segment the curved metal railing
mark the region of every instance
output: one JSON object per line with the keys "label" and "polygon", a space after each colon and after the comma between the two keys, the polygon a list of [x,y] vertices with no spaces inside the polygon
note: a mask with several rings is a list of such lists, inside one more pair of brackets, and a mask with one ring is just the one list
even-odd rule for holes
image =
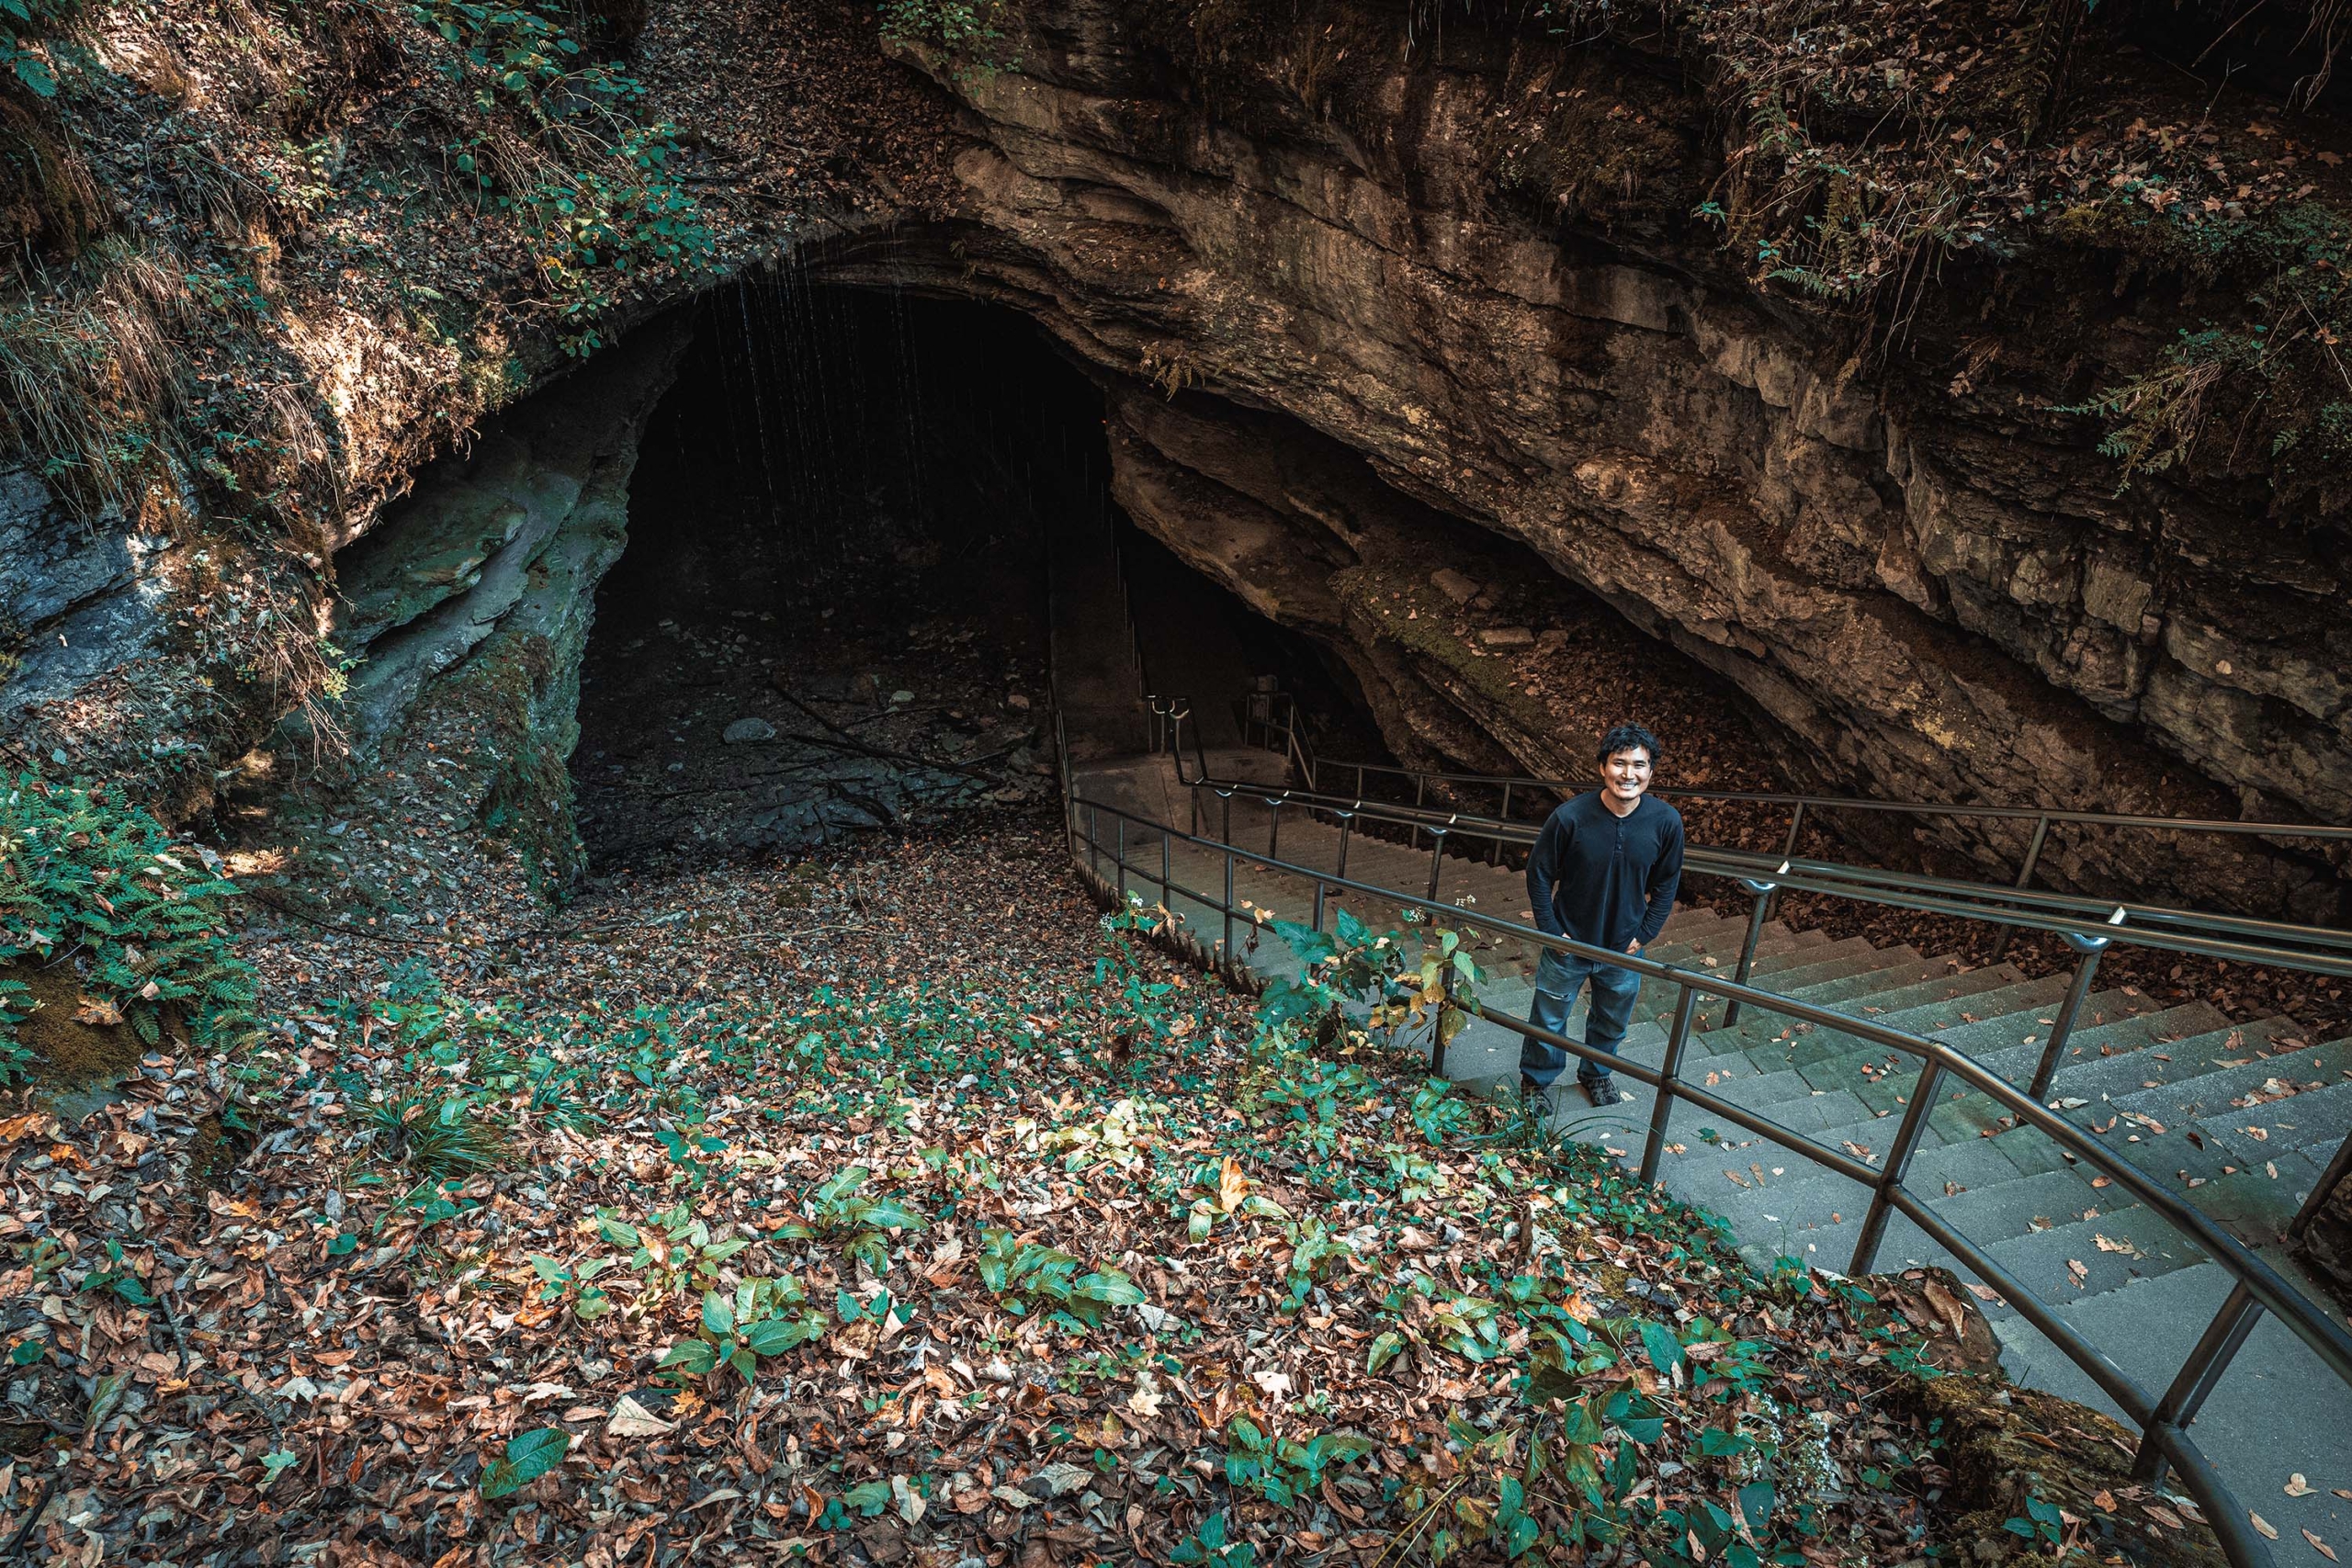
{"label": "curved metal railing", "polygon": [[[2058,936],[2076,953],[2076,965],[2027,1091],[2038,1098],[2048,1091],[2105,951],[2117,942],[2188,955],[2352,978],[2352,931],[2289,922],[1912,874],[1717,846],[1692,845],[1686,848],[1685,870],[1736,881],[1753,896],[1747,929],[1733,977],[1745,984],[1773,900],[1784,890],[1810,892],[1918,912],[1980,920],[2002,928],[1996,960],[2008,934],[2020,928]],[[1184,732],[1188,705],[1154,700],[1154,734],[1174,755],[1180,784],[1229,797],[1245,794],[1266,804],[1272,814],[1269,853],[1277,849],[1281,813],[1290,806],[1330,813],[1340,828],[1339,871],[1344,872],[1349,838],[1364,822],[1389,823],[1432,840],[1429,897],[1435,896],[1448,843],[1472,840],[1522,850],[1533,844],[1540,824],[1215,777],[1195,736],[1190,749],[1195,773],[1186,776]],[[1724,1026],[1736,1022],[1741,1004],[1735,1000],[1726,1009]]]}
{"label": "curved metal railing", "polygon": [[[1655,786],[1653,792],[1668,798],[1723,805],[1757,805],[1789,810],[1780,858],[1794,856],[1809,813],[1842,811],[1979,822],[2032,824],[2012,888],[2029,890],[2055,826],[2292,840],[2322,846],[2352,848],[2352,826],[2173,818],[2051,807],[1901,801],[1812,794],[1712,790],[1678,786]],[[1363,798],[1374,778],[1412,783],[1415,807],[1424,807],[1431,784],[1447,793],[1464,787],[1500,790],[1495,820],[1510,821],[1513,792],[1555,797],[1589,789],[1591,782],[1415,769],[1400,766],[1317,758],[1300,725],[1295,702],[1282,693],[1259,694],[1240,705],[1238,715],[1245,740],[1288,757],[1310,788],[1335,789],[1344,780],[1352,784],[1352,795]],[[1181,755],[1181,727],[1190,701],[1148,697],[1154,715],[1155,750],[1164,739]],[[2004,956],[2012,932],[2006,923],[1989,952],[1994,962]]]}
{"label": "curved metal railing", "polygon": [[[1651,793],[1668,797],[1732,804],[1758,804],[1789,807],[1796,818],[1790,830],[1791,848],[1805,812],[1836,810],[2032,823],[2034,830],[2018,886],[2035,871],[2051,826],[2062,824],[2207,835],[2269,837],[2352,845],[2352,826],[2122,814],[2041,806],[2023,807],[1910,801],[1798,793],[1713,790],[1679,786],[1654,786]],[[1285,697],[1281,705],[1294,711],[1283,718],[1252,713],[1244,716],[1244,735],[1269,750],[1303,755],[1309,784],[1344,774],[1353,783],[1352,795],[1364,795],[1370,779],[1384,777],[1417,783],[1498,788],[1507,793],[1498,818],[1508,820],[1510,792],[1575,794],[1592,788],[1592,780],[1548,780],[1524,775],[1471,773],[1315,757],[1295,717],[1295,706]],[[1189,716],[1189,699],[1171,699]],[[1148,699],[1156,709],[1169,700],[1156,695]]]}
{"label": "curved metal railing", "polygon": [[[1741,881],[1770,879],[1775,886],[1967,918],[2065,936],[2117,942],[2233,962],[2278,965],[2352,978],[2352,931],[2137,902],[2109,900],[1883,870],[1838,862],[1774,856],[1758,852],[1699,844],[1686,848],[1686,869]],[[1179,777],[1185,787],[1254,799],[1273,809],[1296,807],[1415,830],[1441,840],[1465,839],[1530,849],[1542,825],[1204,775]]]}
{"label": "curved metal railing", "polygon": [[[1239,863],[1296,877],[1315,885],[1318,919],[1327,890],[1356,893],[1569,955],[1615,964],[1674,987],[1677,998],[1664,1057],[1657,1069],[1614,1056],[1609,1066],[1657,1089],[1640,1168],[1641,1179],[1654,1182],[1674,1103],[1679,1100],[1872,1190],[1848,1273],[1869,1272],[1892,1213],[1901,1213],[1996,1292],[2096,1382],[2143,1432],[2134,1472],[2154,1483],[2169,1465],[2196,1499],[2230,1561],[2240,1568],[2268,1568],[2271,1555],[2214,1467],[2188,1434],[2196,1415],[2264,1310],[2271,1313],[2352,1387],[2352,1333],[2313,1306],[2254,1252],[2127,1162],[1987,1067],[1943,1043],[1720,976],[1599,948],[1419,896],[1281,860],[1271,847],[1263,853],[1081,797],[1066,795],[1066,832],[1074,858],[1124,902],[1134,879],[1158,888],[1163,908],[1181,896],[1221,915],[1226,934],[1217,950],[1231,963],[1237,921],[1257,927],[1262,916],[1236,903],[1235,873]],[[2154,1396],[1997,1260],[1933,1212],[1903,1179],[1947,1076],[1990,1098],[2021,1126],[2031,1126],[2162,1217],[2233,1278],[2232,1292],[2164,1393]],[[1828,1148],[1680,1077],[1698,1000],[1707,996],[1843,1033],[1918,1059],[1921,1073],[1883,1168]],[[1170,848],[1190,845],[1222,861],[1222,894],[1185,887],[1174,875]],[[1476,1015],[1578,1056],[1598,1059],[1603,1052],[1481,1002]],[[1157,840],[1158,870],[1129,857],[1129,826],[1138,845]],[[1112,843],[1102,840],[1106,818],[1115,829]],[[1107,852],[1115,875],[1102,872]]]}

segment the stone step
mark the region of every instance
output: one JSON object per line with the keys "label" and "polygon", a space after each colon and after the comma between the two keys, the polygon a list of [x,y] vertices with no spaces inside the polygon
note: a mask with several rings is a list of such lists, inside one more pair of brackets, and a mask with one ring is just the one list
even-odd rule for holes
{"label": "stone step", "polygon": [[[2345,1420],[2345,1384],[2290,1330],[2265,1314],[2202,1408],[2190,1432],[2240,1502],[2258,1512],[2290,1542],[2305,1529],[2334,1545],[2352,1535],[2352,1505],[2332,1494],[2337,1478],[2352,1475],[2352,1421]],[[2057,1306],[2058,1315],[2109,1355],[2153,1400],[2163,1393],[2229,1292],[2232,1278],[2221,1267],[2206,1264],[2133,1281],[2124,1288]],[[2014,1378],[2120,1417],[2121,1413],[2090,1378],[2022,1319],[2009,1314],[1994,1325],[2005,1346],[2004,1362]],[[2309,1496],[2285,1495],[2283,1477],[2301,1472],[2312,1478]],[[2318,1555],[2299,1549],[2292,1561],[2317,1563]],[[2272,1254],[2274,1267],[2288,1261]]]}
{"label": "stone step", "polygon": [[2308,1152],[2286,1153],[2209,1179],[2196,1189],[2174,1188],[2201,1213],[2249,1244],[2269,1245],[2278,1242],[2324,1172],[2324,1159]]}
{"label": "stone step", "polygon": [[1886,1011],[1874,1020],[1884,1026],[1923,1035],[1941,1035],[1950,1031],[2056,1003],[2066,988],[2066,977],[2050,975],[1974,993],[1963,999],[1939,1000]]}
{"label": "stone step", "polygon": [[[1799,1069],[1806,1081],[1816,1088],[1842,1088],[1856,1093],[1877,1111],[1900,1110],[1919,1073],[1919,1059],[1883,1046],[1817,1060]],[[2050,1016],[2049,1011],[2030,1010],[1998,1020],[1939,1032],[1933,1037],[1975,1057],[1980,1063],[2016,1084],[2029,1082],[2040,1056],[2040,1046],[2022,1046],[1996,1055],[1970,1049],[1970,1042],[1984,1040],[1988,1028],[2011,1036]],[[2131,998],[2118,997],[2118,1005],[2101,1010],[2114,1021],[2077,1028],[2074,1036],[2082,1050],[2095,1053],[2109,1043],[2130,1051],[2150,1043],[2153,1021],[2164,1015],[2130,1013]],[[2200,1012],[2203,1003],[2176,1010],[2186,1014]]]}
{"label": "stone step", "polygon": [[2095,1214],[1996,1243],[1985,1249],[2040,1299],[2055,1304],[2120,1288],[2136,1279],[2150,1278],[2207,1261],[2178,1230],[2152,1211],[2134,1202],[2102,1208],[2095,1202],[2101,1195],[2082,1183],[2082,1192],[2094,1201]]}
{"label": "stone step", "polygon": [[[1849,938],[1833,942],[1794,944],[1773,950],[1769,962],[1761,946],[1750,967],[1749,985],[1787,996],[1805,986],[1886,967],[1864,938]],[[1694,1026],[1703,1032],[1717,1032],[1728,1004],[1720,998],[1703,998],[1694,1016]],[[1712,977],[1732,979],[1736,970],[1736,960],[1704,971]],[[1743,1008],[1743,1016],[1778,1017],[1770,1009]],[[1792,1021],[1782,1017],[1783,1027]]]}
{"label": "stone step", "polygon": [[2259,1163],[2281,1152],[2338,1145],[2352,1123],[2352,1081],[2338,1080],[2323,1089],[2251,1108],[2232,1110],[2199,1120],[2194,1125],[2210,1139],[2245,1160]]}
{"label": "stone step", "polygon": [[[1918,987],[1963,973],[1956,960],[1949,958],[1920,959],[1907,948],[1890,950],[1878,957],[1887,961],[1877,966],[1865,966],[1862,960],[1853,960],[1851,970],[1830,978],[1807,979],[1801,976],[1783,976],[1773,988],[1812,1006],[1849,1012],[1885,993]],[[1710,1050],[1719,1053],[1778,1044],[1782,1046],[1816,1028],[1764,1010],[1745,1010],[1739,1022],[1729,1030],[1715,1029],[1709,1033]],[[1824,968],[1845,969],[1841,962]]]}
{"label": "stone step", "polygon": [[1783,996],[1818,1005],[1828,998],[1823,995],[1843,981],[1877,981],[1879,989],[1928,976],[1930,973],[1916,953],[1907,948],[1883,950],[1871,947],[1865,939],[1853,938],[1802,953],[1804,962],[1779,972],[1771,989]]}
{"label": "stone step", "polygon": [[[2136,1050],[2152,1043],[2159,1032],[2195,1033],[2228,1021],[2204,1002],[2168,1010],[2133,987],[2093,992],[2086,1000],[2062,1049],[2061,1065],[2097,1058],[2101,1045],[2112,1045],[2118,1050]],[[1936,1038],[1990,1066],[1998,1062],[2016,1066],[2003,1074],[2014,1082],[2029,1082],[2055,1026],[2060,1006],[2054,999],[2048,1006],[2036,1002],[2016,1010],[1936,1031]]]}
{"label": "stone step", "polygon": [[2258,1060],[2265,1048],[2275,1049],[2275,1037],[2302,1038],[2302,1031],[2290,1019],[2270,1019],[2249,1024],[2219,1028],[2172,1042],[2159,1039],[2138,1050],[2118,1050],[2063,1065],[2053,1083],[2053,1093],[2095,1100],[2193,1079],[2243,1063]]}
{"label": "stone step", "polygon": [[[1875,1023],[1898,1028],[1890,1021],[1913,1011],[1940,1006],[1953,1010],[1942,1022],[1962,1021],[1956,1013],[1973,1010],[1973,999],[1982,994],[2015,987],[2025,979],[2021,972],[2005,964],[1934,977],[1883,992],[1860,994],[1843,999],[1836,1010]],[[1790,1036],[1781,1040],[1776,1030],[1761,1040],[1750,1036],[1747,1048],[1768,1046],[1781,1054],[1784,1065],[1792,1066],[1850,1051],[1869,1048],[1868,1043],[1830,1026],[1783,1025]],[[1717,1049],[1741,1048],[1720,1033],[1709,1041]],[[1748,1032],[1749,1023],[1744,1019],[1739,1031]]]}
{"label": "stone step", "polygon": [[[2064,1048],[2049,1098],[2087,1098],[2074,1090],[2060,1091],[2055,1086],[2070,1073],[2144,1055],[2180,1039],[2198,1037],[2229,1021],[2207,1003],[2194,1002],[2172,1008],[2154,1008],[2138,995],[2121,995],[2119,1003],[2098,1010],[2103,1021],[2092,1022],[2088,1005]],[[2017,1015],[2001,1024],[2018,1043],[1971,1053],[2013,1084],[2029,1086],[2044,1054],[2049,1027],[2041,1021],[2055,1010],[2046,1009]]]}
{"label": "stone step", "polygon": [[[1734,1150],[1703,1145],[1693,1139],[1679,1155],[1670,1152],[1661,1159],[1661,1177],[1681,1196],[1716,1207],[1731,1192],[1748,1190],[1778,1194],[1769,1210],[1781,1222],[1803,1228],[1835,1223],[1837,1215],[1851,1215],[1869,1192],[1858,1184],[1813,1166],[1788,1151],[1772,1152],[1767,1145]],[[1917,1151],[1905,1176],[1906,1185],[1927,1194],[1951,1196],[2018,1180],[2029,1175],[1984,1140],[1939,1146]],[[1750,1165],[1760,1167],[1765,1176],[1760,1185]],[[1737,1181],[1724,1174],[1726,1166],[1738,1174]]]}
{"label": "stone step", "polygon": [[2352,1078],[2352,1039],[2340,1039],[2308,1049],[2285,1052],[2177,1082],[2108,1097],[2106,1101],[2117,1109],[2144,1113],[2169,1122],[2227,1112],[2234,1103],[2275,1078],[2294,1086],[2325,1085]]}

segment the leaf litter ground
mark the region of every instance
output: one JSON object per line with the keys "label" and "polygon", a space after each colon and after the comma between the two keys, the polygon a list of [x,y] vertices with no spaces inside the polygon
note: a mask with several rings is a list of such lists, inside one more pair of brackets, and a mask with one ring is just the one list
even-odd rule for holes
{"label": "leaf litter ground", "polygon": [[1101,915],[1076,886],[1051,829],[1011,822],[856,848],[828,863],[714,868],[624,883],[571,908],[564,931],[407,944],[300,927],[247,938],[270,1031],[241,1056],[152,1053],[118,1098],[81,1121],[22,1107],[6,1122],[12,1415],[0,1550],[40,1562],[667,1564],[692,1560],[951,1564],[1397,1562],[1436,1559],[1865,1562],[1919,1558],[1947,1472],[1923,1423],[1899,1413],[1937,1315],[1891,1316],[1856,1286],[1747,1270],[1699,1215],[1635,1185],[1607,1157],[1423,1078],[1415,1058],[1355,1043],[1311,1055],[1271,1048],[1249,998],[1174,963]]}

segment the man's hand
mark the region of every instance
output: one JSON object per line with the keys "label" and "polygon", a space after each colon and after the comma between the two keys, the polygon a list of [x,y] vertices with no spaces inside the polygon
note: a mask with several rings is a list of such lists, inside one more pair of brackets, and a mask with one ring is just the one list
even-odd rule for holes
{"label": "man's hand", "polygon": [[1625,951],[1630,955],[1639,955],[1641,944],[1637,939],[1636,941],[1629,943]]}

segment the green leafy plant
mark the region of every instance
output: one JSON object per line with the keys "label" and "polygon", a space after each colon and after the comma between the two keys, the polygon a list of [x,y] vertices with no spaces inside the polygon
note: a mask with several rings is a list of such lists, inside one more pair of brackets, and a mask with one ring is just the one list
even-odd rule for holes
{"label": "green leafy plant", "polygon": [[1331,1234],[1319,1217],[1309,1215],[1286,1230],[1294,1248],[1284,1271],[1288,1293],[1283,1303],[1284,1310],[1295,1312],[1304,1305],[1311,1290],[1333,1261],[1354,1256],[1354,1249],[1344,1237]]}
{"label": "green leafy plant", "polygon": [[592,322],[615,301],[618,282],[656,267],[690,269],[708,263],[717,244],[695,202],[666,169],[679,150],[674,127],[639,123],[633,112],[644,95],[643,85],[611,62],[598,61],[568,29],[568,8],[553,0],[410,0],[410,15],[455,48],[444,72],[471,88],[484,113],[503,110],[518,118],[526,136],[517,137],[501,126],[446,148],[453,178],[477,199],[516,216],[535,241],[539,271],[571,330],[561,337],[567,351],[585,355],[604,342]]}
{"label": "green leafy plant", "polygon": [[819,1239],[841,1246],[847,1256],[863,1260],[878,1274],[888,1269],[888,1231],[928,1229],[928,1221],[891,1198],[866,1194],[862,1190],[874,1173],[864,1166],[849,1166],[804,1196],[800,1219],[787,1221],[773,1233],[781,1239]]}
{"label": "green leafy plant", "polygon": [[439,1179],[494,1168],[504,1156],[506,1137],[496,1122],[476,1109],[476,1097],[464,1092],[438,1096],[409,1092],[369,1107],[367,1120],[393,1157],[425,1178]]}
{"label": "green leafy plant", "polygon": [[1114,1268],[1087,1269],[1082,1260],[1069,1253],[1034,1242],[1022,1242],[1011,1231],[988,1231],[977,1267],[981,1283],[1014,1315],[1025,1315],[1043,1305],[1069,1328],[1078,1331],[1101,1327],[1109,1308],[1138,1304],[1146,1299],[1140,1287],[1127,1275]]}
{"label": "green leafy plant", "polygon": [[435,1184],[493,1168],[505,1157],[512,1130],[508,1106],[514,1090],[554,1076],[559,1070],[551,1056],[526,1052],[513,1019],[503,1008],[469,1005],[449,996],[430,966],[413,957],[392,969],[381,998],[362,1019],[356,1005],[345,1001],[345,1016],[356,1027],[386,1033],[399,1053],[395,1081],[368,1104],[367,1121],[387,1155]]}
{"label": "green leafy plant", "polygon": [[560,1428],[543,1427],[517,1435],[506,1442],[501,1454],[483,1465],[479,1483],[482,1496],[489,1501],[509,1495],[558,1467],[569,1450],[571,1435]]}
{"label": "green leafy plant", "polygon": [[982,75],[1014,67],[1018,60],[1001,51],[1012,0],[880,0],[880,29],[884,38],[901,45],[925,45],[937,48],[959,62],[959,70]]}
{"label": "green leafy plant", "polygon": [[[227,901],[237,893],[232,884],[207,870],[198,852],[176,844],[152,815],[90,788],[53,785],[25,773],[0,795],[0,965],[32,956],[52,964],[70,960],[85,992],[121,1018],[147,1045],[160,1045],[167,1012],[177,1011],[200,1048],[243,1042],[254,1032],[253,971],[232,950],[226,932]],[[15,1043],[31,993],[17,982],[0,997],[0,1051]],[[6,1061],[20,1065],[21,1054],[8,1050]]]}
{"label": "green leafy plant", "polygon": [[610,1258],[592,1258],[568,1265],[544,1254],[529,1254],[526,1260],[539,1282],[538,1300],[543,1305],[570,1298],[574,1317],[581,1322],[592,1322],[612,1311],[613,1304],[607,1292],[591,1282],[617,1260]]}
{"label": "green leafy plant", "polygon": [[597,1231],[608,1243],[629,1250],[628,1265],[639,1272],[645,1288],[638,1299],[640,1308],[652,1305],[675,1292],[688,1288],[707,1288],[716,1282],[720,1266],[750,1245],[750,1237],[715,1238],[705,1222],[694,1215],[690,1205],[683,1201],[639,1224],[621,1219],[613,1209],[597,1210]]}
{"label": "green leafy plant", "polygon": [[129,1268],[120,1244],[109,1238],[104,1245],[108,1262],[105,1269],[94,1270],[85,1280],[81,1288],[85,1292],[107,1290],[123,1301],[138,1306],[153,1305],[153,1298],[140,1277]]}
{"label": "green leafy plant", "polygon": [[1227,1427],[1225,1470],[1228,1483],[1240,1491],[1251,1492],[1278,1506],[1287,1507],[1315,1495],[1328,1471],[1374,1451],[1377,1440],[1354,1432],[1324,1433],[1304,1443],[1272,1436],[1245,1416],[1236,1416]]}
{"label": "green leafy plant", "polygon": [[2060,1506],[2041,1496],[2038,1490],[2030,1490],[2025,1496],[2025,1516],[2005,1519],[2002,1529],[2033,1543],[2037,1551],[2047,1551],[2053,1553],[2061,1551],[2065,1532],[2064,1517]]}
{"label": "green leafy plant", "polygon": [[35,1056],[19,1040],[16,1032],[38,1007],[29,987],[15,979],[0,979],[0,1086],[28,1077]]}
{"label": "green leafy plant", "polygon": [[1229,1540],[1229,1529],[1227,1513],[1220,1511],[1207,1516],[1196,1531],[1170,1551],[1170,1561],[1185,1568],[1256,1568],[1255,1548],[1248,1542]]}
{"label": "green leafy plant", "polygon": [[0,59],[19,83],[40,98],[52,98],[58,91],[58,80],[47,58],[31,46],[39,35],[52,30],[81,9],[81,0],[0,0]]}
{"label": "green leafy plant", "polygon": [[[1416,947],[1400,930],[1376,936],[1343,907],[1336,911],[1332,932],[1276,919],[1270,925],[1306,965],[1300,978],[1276,981],[1260,1002],[1259,1041],[1277,1050],[1329,1049],[1350,1042],[1393,1050],[1415,1050],[1437,1063],[1444,1048],[1473,1016],[1481,974],[1455,931],[1436,929],[1421,931]],[[1349,1021],[1359,1012],[1364,1021],[1360,1030]]]}
{"label": "green leafy plant", "polygon": [[1291,1217],[1286,1210],[1252,1189],[1238,1160],[1229,1155],[1219,1163],[1198,1168],[1186,1192],[1190,1201],[1182,1209],[1186,1217],[1188,1240],[1196,1243],[1205,1241],[1218,1224],[1227,1220],[1258,1218],[1284,1223]]}
{"label": "green leafy plant", "polygon": [[774,1279],[756,1277],[742,1281],[730,1295],[713,1290],[705,1292],[696,1336],[675,1343],[663,1356],[660,1366],[695,1376],[709,1376],[722,1368],[734,1370],[747,1383],[755,1380],[759,1358],[780,1354],[822,1337],[831,1324],[826,1313],[809,1303],[803,1285],[793,1276]]}

